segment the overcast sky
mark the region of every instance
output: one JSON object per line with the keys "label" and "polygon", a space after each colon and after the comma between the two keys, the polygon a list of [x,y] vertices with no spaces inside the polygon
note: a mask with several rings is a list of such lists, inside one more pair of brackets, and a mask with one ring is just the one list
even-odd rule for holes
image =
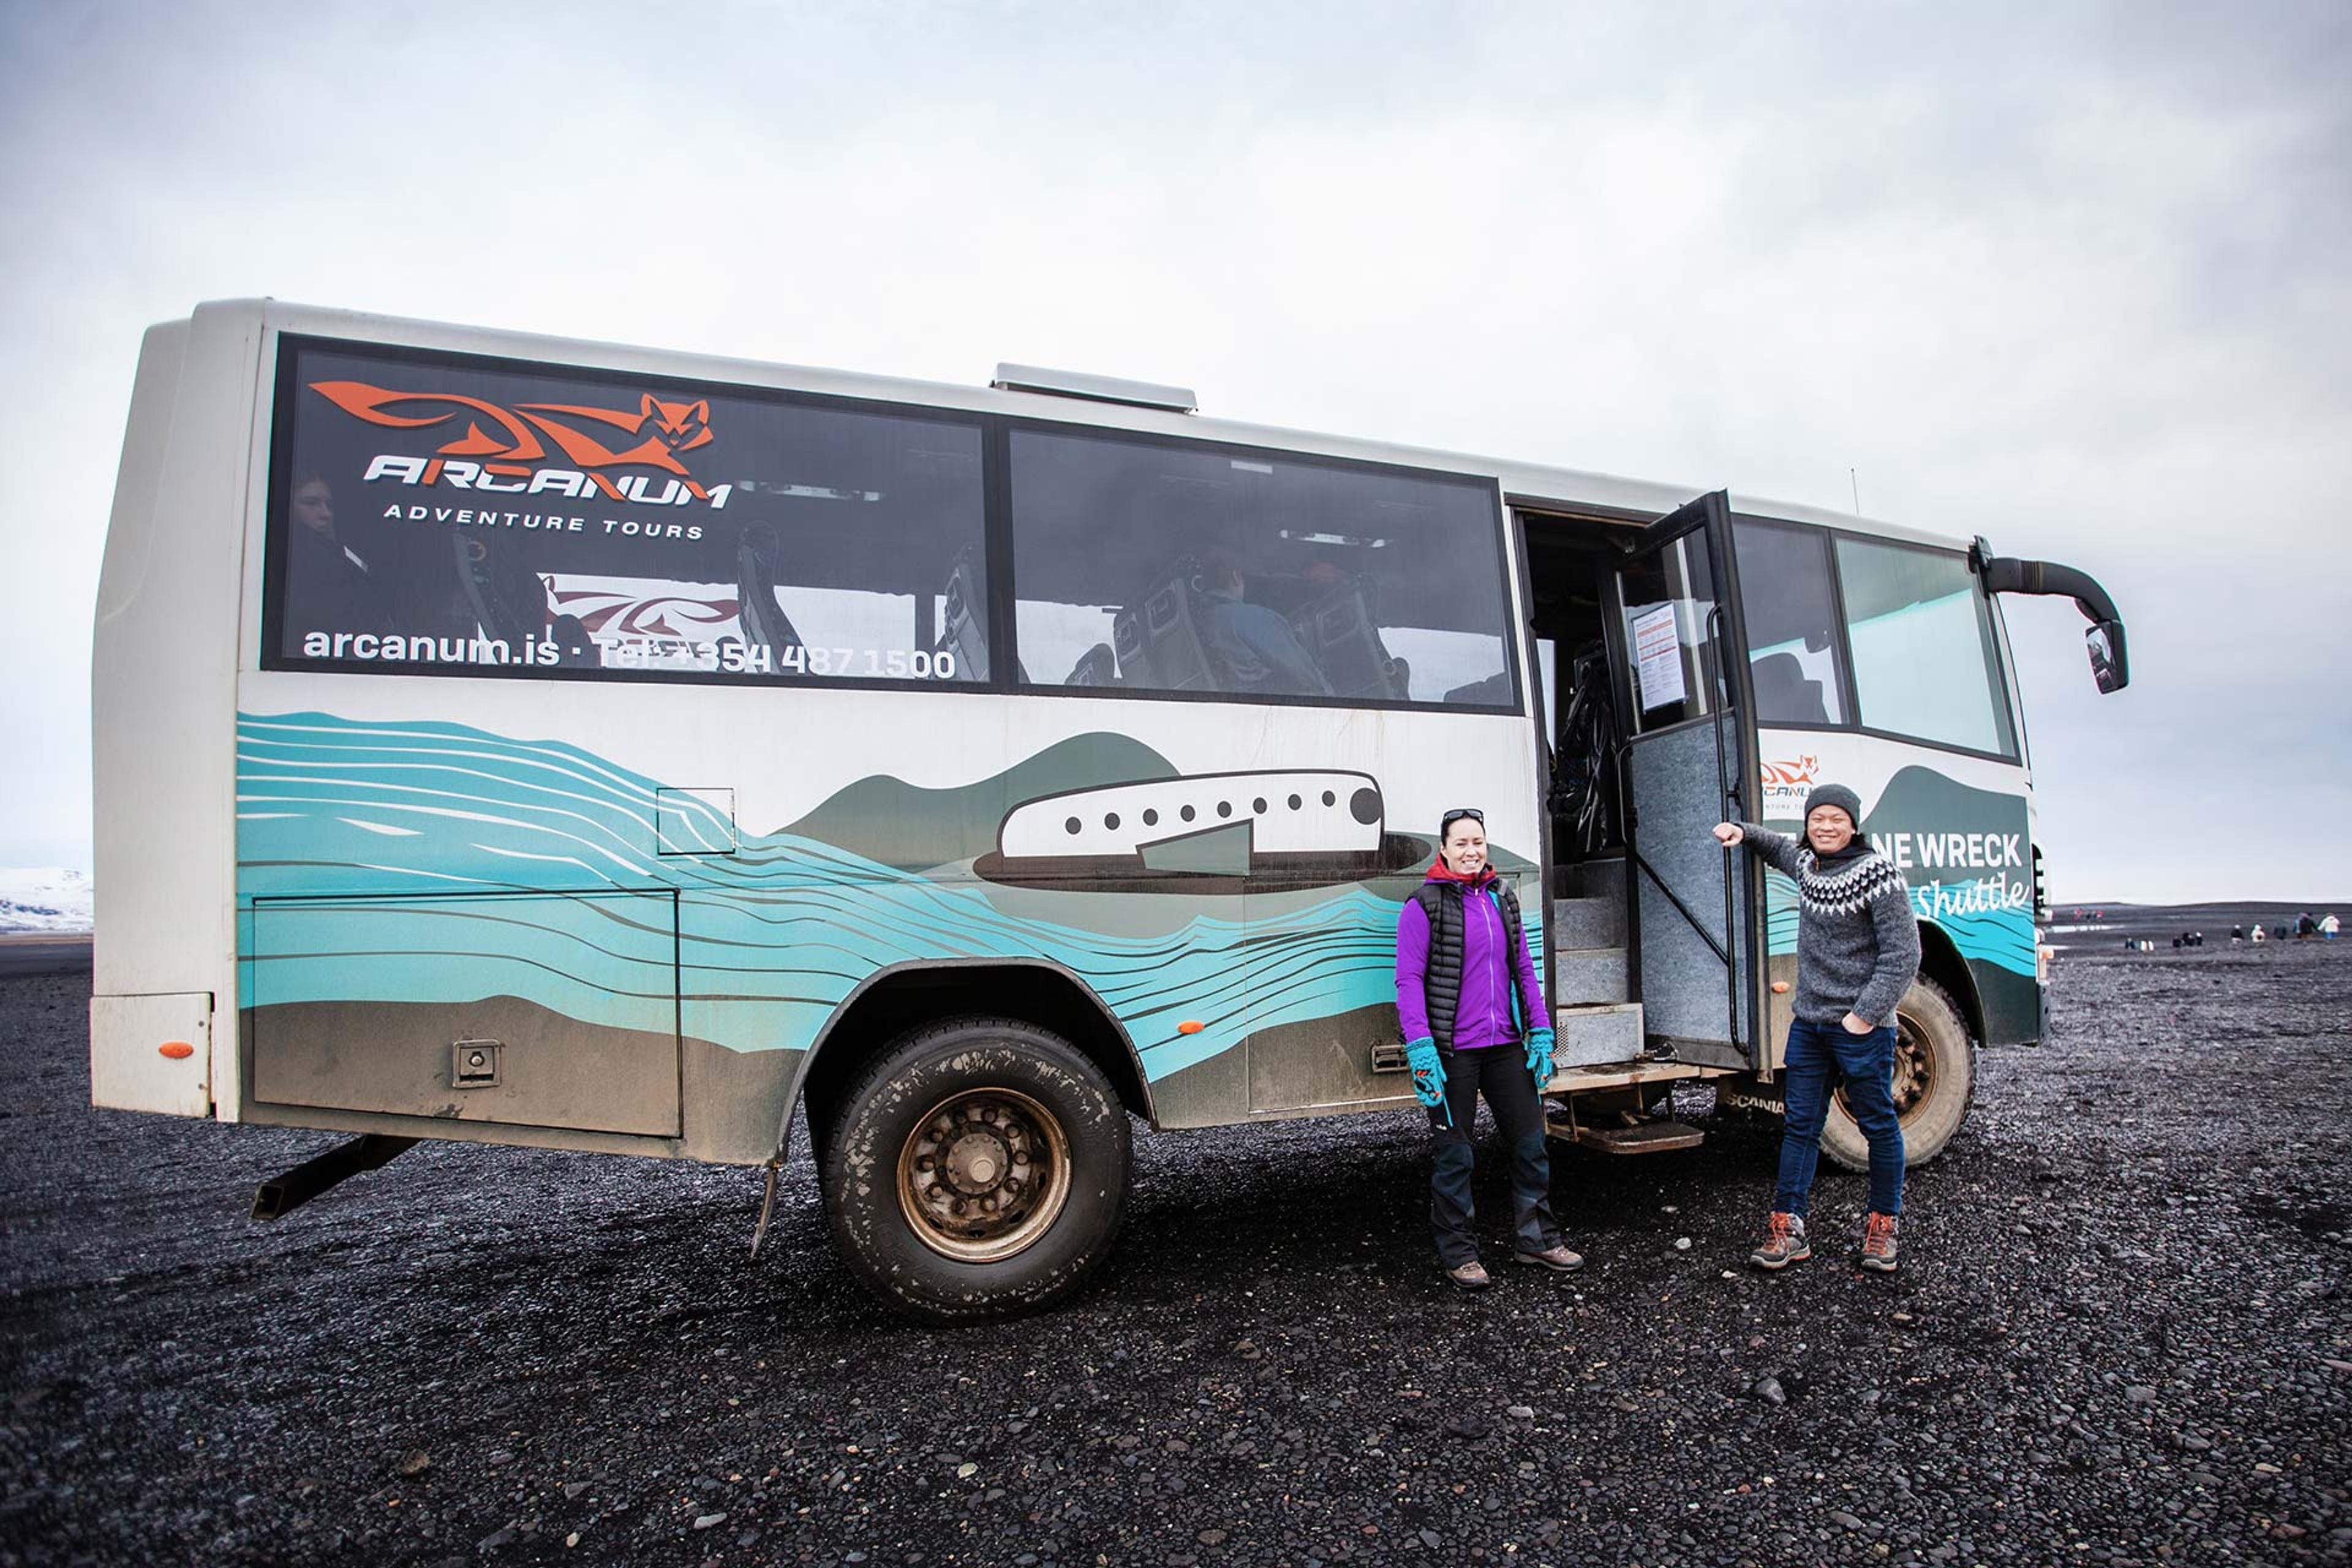
{"label": "overcast sky", "polygon": [[2095,695],[2071,603],[2012,602],[2045,844],[2057,898],[2352,900],[2352,8],[2342,5],[2,5],[1,374],[18,412],[0,426],[0,555],[14,604],[0,626],[0,713],[16,745],[0,818],[0,866],[89,865],[87,658],[100,548],[141,331],[210,298],[257,297],[977,384],[1005,359],[1183,384],[1212,414],[1845,507],[1853,468],[1866,513],[2088,569],[2121,603],[2131,630],[2132,689]]}

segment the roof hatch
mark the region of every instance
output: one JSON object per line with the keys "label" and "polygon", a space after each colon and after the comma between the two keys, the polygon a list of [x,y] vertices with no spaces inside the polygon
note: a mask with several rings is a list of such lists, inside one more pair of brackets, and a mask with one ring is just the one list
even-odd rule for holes
{"label": "roof hatch", "polygon": [[1000,362],[992,385],[997,389],[1026,392],[1189,413],[1198,412],[1198,398],[1191,389],[1087,374]]}

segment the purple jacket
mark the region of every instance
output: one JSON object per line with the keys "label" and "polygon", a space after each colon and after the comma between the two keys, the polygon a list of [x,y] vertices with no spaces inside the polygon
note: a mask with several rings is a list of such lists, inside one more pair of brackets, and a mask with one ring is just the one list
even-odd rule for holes
{"label": "purple jacket", "polygon": [[[1516,984],[1521,1014],[1529,1028],[1550,1026],[1538,978],[1523,936],[1516,952],[1507,952],[1507,931],[1491,869],[1464,902],[1462,984],[1455,1013],[1453,1047],[1456,1050],[1484,1048],[1518,1040],[1522,1035],[1513,1017],[1512,993]],[[1396,997],[1400,1021],[1406,1042],[1430,1037],[1424,984],[1431,936],[1429,921],[1417,900],[1407,900],[1400,918],[1396,967]],[[1433,868],[1426,881],[1444,886],[1461,884]]]}

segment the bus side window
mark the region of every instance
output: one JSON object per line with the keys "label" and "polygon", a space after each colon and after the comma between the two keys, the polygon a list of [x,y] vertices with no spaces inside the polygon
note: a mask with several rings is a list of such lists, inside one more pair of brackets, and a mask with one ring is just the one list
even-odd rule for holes
{"label": "bus side window", "polygon": [[1734,520],[1734,533],[1758,722],[1834,725],[1846,721],[1840,641],[1830,574],[1828,538],[1818,529],[1759,521],[1743,517]]}
{"label": "bus side window", "polygon": [[[568,671],[633,680],[984,682],[988,677],[982,428],[971,416],[868,408],[617,372],[395,352],[365,343],[286,338],[274,415],[264,662],[270,667],[469,676]],[[967,608],[951,629],[940,620],[943,597]]]}
{"label": "bus side window", "polygon": [[1472,706],[1507,710],[1514,701],[1499,508],[1491,479],[1103,432],[1014,429],[1009,443],[1015,633],[1023,656],[1043,679],[1069,669],[1068,684],[1103,684],[1097,645],[1109,644],[1116,682],[1124,691],[1218,692],[1246,700],[1436,703],[1446,691],[1470,689]]}
{"label": "bus side window", "polygon": [[1836,547],[1861,723],[1874,729],[2004,756],[2015,756],[2015,740],[1984,595],[1963,552],[1842,536]]}

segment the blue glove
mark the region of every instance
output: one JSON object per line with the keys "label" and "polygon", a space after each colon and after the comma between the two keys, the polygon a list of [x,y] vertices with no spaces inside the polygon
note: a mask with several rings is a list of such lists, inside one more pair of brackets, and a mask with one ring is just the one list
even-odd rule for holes
{"label": "blue glove", "polygon": [[1555,1070],[1551,1058],[1555,1037],[1553,1028],[1543,1027],[1529,1031],[1526,1038],[1526,1064],[1535,1080],[1537,1089],[1540,1091],[1554,1076]]}
{"label": "blue glove", "polygon": [[[1424,1107],[1434,1109],[1444,1104],[1445,1073],[1433,1037],[1423,1037],[1407,1043],[1406,1053],[1415,1096]],[[1450,1108],[1447,1114],[1450,1126]]]}

